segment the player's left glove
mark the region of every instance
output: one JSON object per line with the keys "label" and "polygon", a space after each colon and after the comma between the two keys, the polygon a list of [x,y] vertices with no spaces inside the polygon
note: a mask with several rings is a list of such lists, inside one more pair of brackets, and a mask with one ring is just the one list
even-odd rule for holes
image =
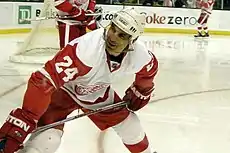
{"label": "player's left glove", "polygon": [[92,16],[87,16],[87,22],[86,20],[87,28],[90,30],[94,30],[100,28],[100,23],[102,19],[102,15],[103,9],[100,7],[96,6],[95,9],[95,10],[93,13],[91,10],[87,10],[87,14],[92,14],[92,13],[96,15]]}
{"label": "player's left glove", "polygon": [[142,89],[142,90],[137,88],[133,83],[127,90],[126,89],[125,96],[124,95],[123,100],[129,102],[129,104],[127,106],[128,109],[132,111],[136,111],[140,109],[146,105],[149,101],[151,96],[152,91],[154,90],[153,86],[150,88],[146,89]]}
{"label": "player's left glove", "polygon": [[90,16],[86,16],[86,18],[84,22],[86,23],[90,23],[94,18],[94,16],[91,16],[89,14],[93,14],[94,12],[90,10],[86,10],[85,13],[86,14],[87,14]]}

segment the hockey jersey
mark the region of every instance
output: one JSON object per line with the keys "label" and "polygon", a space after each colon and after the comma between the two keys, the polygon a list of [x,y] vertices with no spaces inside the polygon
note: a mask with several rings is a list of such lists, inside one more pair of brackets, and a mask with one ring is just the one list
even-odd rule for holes
{"label": "hockey jersey", "polygon": [[[71,12],[73,9],[73,7],[77,7],[79,10],[90,11],[94,12],[95,7],[96,3],[96,1],[94,0],[55,0],[55,6],[58,11],[57,12],[58,15],[61,16],[72,15]],[[79,12],[79,16],[80,14],[82,12]]]}
{"label": "hockey jersey", "polygon": [[213,6],[215,1],[213,0],[201,0],[201,13],[206,13],[211,14],[213,9]]}
{"label": "hockey jersey", "polygon": [[47,77],[53,85],[57,88],[61,88],[67,92],[78,104],[85,108],[93,109],[107,105],[113,103],[114,95],[114,91],[111,87],[112,80],[119,76],[123,76],[132,74],[136,74],[135,80],[134,84],[141,88],[147,88],[152,86],[152,83],[158,67],[158,63],[153,53],[148,51],[145,46],[141,41],[137,40],[134,44],[134,50],[126,53],[121,63],[119,68],[114,71],[110,68],[109,60],[107,54],[105,50],[105,29],[102,28],[86,34],[81,37],[77,38],[72,41],[51,60],[46,63],[44,67],[40,71],[43,75]]}

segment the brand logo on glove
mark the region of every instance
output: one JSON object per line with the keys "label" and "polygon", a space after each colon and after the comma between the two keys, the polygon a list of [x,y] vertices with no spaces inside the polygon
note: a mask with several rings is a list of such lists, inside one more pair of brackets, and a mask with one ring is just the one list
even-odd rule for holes
{"label": "brand logo on glove", "polygon": [[29,130],[30,126],[28,125],[23,121],[10,115],[9,115],[7,119],[6,120],[11,123],[15,125],[16,126],[20,127],[21,128],[26,132]]}

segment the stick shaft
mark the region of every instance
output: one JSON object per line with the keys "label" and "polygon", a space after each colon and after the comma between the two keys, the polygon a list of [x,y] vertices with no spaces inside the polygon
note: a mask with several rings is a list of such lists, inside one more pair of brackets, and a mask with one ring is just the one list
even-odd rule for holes
{"label": "stick shaft", "polygon": [[[37,17],[33,19],[31,18],[26,19],[22,19],[20,20],[27,21],[36,21],[45,20],[60,19],[67,20],[68,19],[72,19],[78,16],[51,16],[49,17]],[[103,15],[103,13],[94,13],[90,14],[84,14],[87,16],[94,16]]]}
{"label": "stick shaft", "polygon": [[43,131],[54,127],[70,121],[86,116],[92,115],[97,113],[111,109],[121,107],[125,107],[123,106],[127,105],[127,102],[123,101],[118,103],[113,104],[103,107],[93,110],[91,110],[88,112],[76,115],[65,119],[57,122],[55,122],[51,124],[46,125],[41,127],[39,127],[32,133],[35,133]]}

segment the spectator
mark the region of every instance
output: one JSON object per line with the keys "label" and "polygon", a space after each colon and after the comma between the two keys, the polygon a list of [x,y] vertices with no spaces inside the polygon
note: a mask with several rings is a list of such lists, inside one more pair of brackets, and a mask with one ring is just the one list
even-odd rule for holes
{"label": "spectator", "polygon": [[176,0],[175,3],[175,7],[177,8],[186,7],[187,5],[187,1],[185,0]]}
{"label": "spectator", "polygon": [[99,4],[109,4],[110,2],[110,0],[96,0],[96,3]]}
{"label": "spectator", "polygon": [[163,6],[170,7],[174,6],[173,5],[173,1],[171,0],[164,0],[163,2]]}
{"label": "spectator", "polygon": [[153,4],[154,0],[146,0],[143,2],[143,6],[153,6]]}

